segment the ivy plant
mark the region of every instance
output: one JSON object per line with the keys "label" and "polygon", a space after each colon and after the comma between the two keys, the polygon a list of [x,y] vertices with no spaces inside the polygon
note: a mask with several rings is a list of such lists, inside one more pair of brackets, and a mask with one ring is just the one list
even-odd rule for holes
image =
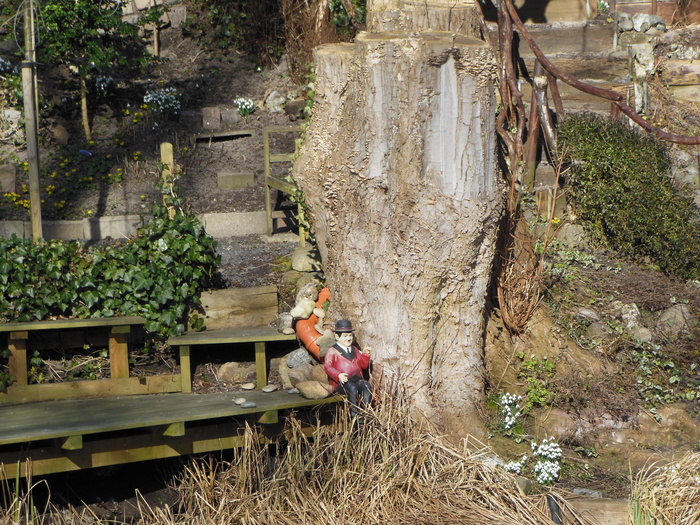
{"label": "ivy plant", "polygon": [[685,279],[700,279],[700,216],[692,198],[692,193],[679,186],[670,176],[670,160],[666,149],[655,138],[617,122],[597,115],[583,113],[563,120],[559,130],[559,141],[564,161],[571,166],[570,194],[580,219],[594,237],[629,258],[640,261],[650,260],[664,272]]}
{"label": "ivy plant", "polygon": [[180,212],[170,216],[165,206],[155,206],[152,219],[140,228],[136,237],[126,242],[89,247],[80,242],[46,241],[35,243],[16,237],[0,240],[0,320],[4,322],[41,320],[55,318],[82,318],[139,315],[146,319],[145,330],[164,337],[181,333],[186,329],[189,311],[200,306],[200,292],[211,285],[220,258],[216,253],[216,241],[208,235],[197,217]]}

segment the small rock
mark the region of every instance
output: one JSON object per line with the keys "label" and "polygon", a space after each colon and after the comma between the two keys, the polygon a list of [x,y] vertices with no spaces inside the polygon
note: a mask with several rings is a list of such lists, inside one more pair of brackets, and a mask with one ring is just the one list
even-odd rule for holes
{"label": "small rock", "polygon": [[246,402],[246,399],[242,397],[238,397],[234,399],[234,403],[237,405],[241,405]]}
{"label": "small rock", "polygon": [[313,246],[297,247],[292,256],[292,268],[300,272],[313,272],[322,270],[320,256],[317,249]]}
{"label": "small rock", "polygon": [[283,111],[286,102],[286,98],[277,91],[272,91],[266,99],[264,103],[266,109],[273,113],[278,113]]}
{"label": "small rock", "polygon": [[663,312],[660,316],[656,324],[656,329],[667,339],[672,341],[677,339],[682,335],[688,332],[697,325],[697,320],[694,319],[687,305],[683,304],[676,304]]}
{"label": "small rock", "polygon": [[241,408],[256,408],[257,406],[255,402],[251,401],[245,401],[245,402],[241,404]]}
{"label": "small rock", "polygon": [[302,396],[308,399],[322,399],[328,397],[332,392],[332,388],[328,385],[324,385],[316,381],[302,381],[296,385]]}
{"label": "small rock", "polygon": [[273,384],[268,384],[262,388],[262,391],[266,393],[270,393],[275,391],[278,389],[277,385]]}
{"label": "small rock", "polygon": [[288,312],[283,312],[278,315],[276,321],[276,326],[278,330],[282,333],[287,333],[286,330],[291,329],[291,333],[294,333],[293,327],[293,319],[292,315]]}
{"label": "small rock", "polygon": [[256,385],[253,383],[246,383],[242,385],[241,386],[240,388],[244,390],[254,390]]}
{"label": "small rock", "polygon": [[300,348],[289,353],[286,357],[286,363],[289,368],[295,368],[298,366],[305,364],[311,364],[314,362],[306,349]]}
{"label": "small rock", "polygon": [[594,321],[600,321],[600,316],[596,311],[584,307],[580,307],[577,312],[577,316]]}
{"label": "small rock", "polygon": [[594,490],[585,488],[574,488],[572,491],[574,494],[590,498],[597,499],[603,499],[603,492],[598,490]]}
{"label": "small rock", "polygon": [[619,22],[618,26],[621,31],[632,31],[634,28],[634,23],[629,19],[623,19]]}

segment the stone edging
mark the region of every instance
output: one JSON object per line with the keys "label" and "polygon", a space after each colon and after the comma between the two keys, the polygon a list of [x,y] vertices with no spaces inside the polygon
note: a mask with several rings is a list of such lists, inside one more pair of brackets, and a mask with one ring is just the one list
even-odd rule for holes
{"label": "stone edging", "polygon": [[[126,238],[134,236],[138,227],[142,222],[142,216],[136,215],[127,215],[85,219],[73,221],[64,220],[54,221],[42,221],[42,228],[45,239],[77,240],[85,241],[96,241],[109,237],[115,239]],[[265,211],[253,212],[207,213],[198,215],[211,237],[222,238],[267,233],[267,219]],[[8,238],[14,234],[22,238],[31,238],[31,225],[29,221],[0,221],[0,238]]]}

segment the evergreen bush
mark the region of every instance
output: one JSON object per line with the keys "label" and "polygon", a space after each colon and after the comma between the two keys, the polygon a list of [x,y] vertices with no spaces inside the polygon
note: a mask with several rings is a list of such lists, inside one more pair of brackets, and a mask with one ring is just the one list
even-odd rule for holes
{"label": "evergreen bush", "polygon": [[570,198],[580,219],[595,240],[602,241],[626,257],[640,261],[648,258],[664,272],[684,279],[700,279],[700,215],[691,197],[691,192],[675,183],[670,176],[670,160],[666,148],[654,137],[615,121],[590,113],[572,115],[561,123],[559,130],[559,141],[562,160],[570,166]]}
{"label": "evergreen bush", "polygon": [[54,318],[82,318],[138,315],[146,318],[145,330],[161,336],[177,335],[186,329],[190,309],[199,306],[201,291],[211,285],[220,258],[215,254],[216,241],[206,233],[200,221],[194,216],[177,212],[171,219],[165,206],[154,206],[154,217],[141,228],[137,236],[124,243],[106,244],[89,247],[80,242],[44,241],[36,243],[14,236],[9,239],[0,239],[0,322],[44,320]]}

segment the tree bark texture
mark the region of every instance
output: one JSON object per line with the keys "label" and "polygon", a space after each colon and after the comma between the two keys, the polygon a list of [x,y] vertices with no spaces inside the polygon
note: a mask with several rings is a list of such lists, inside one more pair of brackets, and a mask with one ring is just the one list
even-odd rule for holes
{"label": "tree bark texture", "polygon": [[435,30],[446,31],[468,36],[479,36],[479,23],[472,0],[464,0],[457,2],[450,0],[367,0],[367,25],[368,31],[377,32],[398,30],[413,31]]}
{"label": "tree bark texture", "polygon": [[315,50],[316,96],[313,115],[293,173],[304,194],[332,296],[330,318],[348,317],[356,324],[359,344],[371,346],[375,371],[404,388],[413,398],[417,408],[447,433],[457,438],[481,428],[477,414],[484,397],[483,344],[485,325],[485,304],[494,254],[496,233],[503,206],[503,191],[496,171],[494,78],[497,70],[490,49],[479,39],[439,31],[395,32],[361,33],[353,44],[324,45]]}

